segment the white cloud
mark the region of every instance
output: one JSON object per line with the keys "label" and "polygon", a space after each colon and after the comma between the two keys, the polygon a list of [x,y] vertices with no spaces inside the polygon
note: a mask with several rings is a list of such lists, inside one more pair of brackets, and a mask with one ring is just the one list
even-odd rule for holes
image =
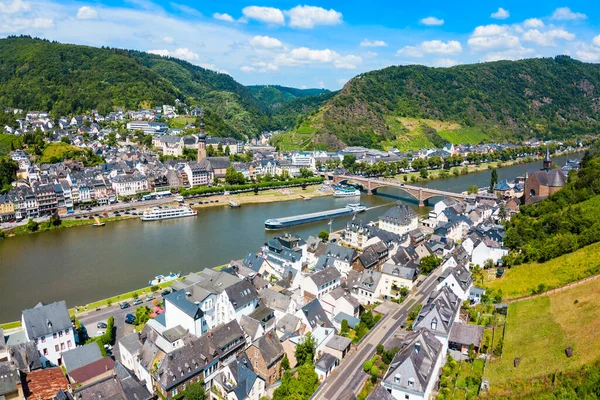
{"label": "white cloud", "polygon": [[411,57],[422,57],[426,54],[449,55],[456,55],[462,52],[462,47],[460,42],[452,40],[447,42],[444,42],[440,40],[423,41],[420,45],[414,46],[406,46],[398,51],[397,54],[399,54]]}
{"label": "white cloud", "polygon": [[475,51],[483,51],[499,49],[504,49],[517,48],[521,45],[518,37],[506,33],[501,35],[493,36],[486,36],[472,37],[468,39],[468,45]]}
{"label": "white cloud", "polygon": [[25,12],[30,10],[31,8],[30,4],[21,0],[14,0],[7,2],[0,2],[0,14],[13,14]]}
{"label": "white cloud", "polygon": [[243,72],[258,72],[262,73],[276,71],[279,69],[278,65],[272,63],[266,62],[264,62],[260,61],[262,62],[257,62],[253,63],[250,65],[244,65],[239,69]]}
{"label": "white cloud", "polygon": [[445,43],[445,42],[438,40],[434,40],[430,41],[426,41],[421,44],[421,48],[424,53],[432,54],[449,55],[454,55],[458,54],[462,52],[462,47],[460,42],[451,40]]}
{"label": "white cloud", "polygon": [[230,15],[226,13],[219,13],[217,12],[213,14],[213,18],[219,20],[229,22],[234,22],[234,18]]}
{"label": "white cloud", "polygon": [[342,13],[336,11],[332,9],[328,10],[320,7],[303,5],[304,6],[299,5],[285,12],[290,19],[289,26],[297,28],[312,28],[317,25],[336,25],[342,23]]}
{"label": "white cloud", "polygon": [[161,39],[162,42],[165,43],[170,44],[174,42],[174,41],[173,37],[169,36],[163,36]]}
{"label": "white cloud", "polygon": [[587,15],[578,12],[574,12],[568,7],[560,7],[555,10],[552,15],[551,18],[555,20],[569,20],[586,19]]}
{"label": "white cloud", "polygon": [[199,55],[187,48],[177,48],[176,50],[170,51],[166,49],[149,50],[146,52],[153,54],[159,55],[164,57],[168,56],[181,59],[192,62],[200,59]]}
{"label": "white cloud", "polygon": [[441,59],[436,59],[433,64],[434,66],[439,67],[451,67],[457,65],[458,63],[456,60],[448,58],[439,58]]}
{"label": "white cloud", "polygon": [[587,50],[579,50],[575,52],[576,59],[577,58],[582,61],[587,62],[596,62],[600,60],[600,53]]}
{"label": "white cloud", "polygon": [[335,68],[344,69],[354,69],[358,67],[358,65],[362,63],[362,58],[358,56],[352,55],[348,55],[339,58],[334,61],[334,64]]}
{"label": "white cloud", "polygon": [[423,57],[423,52],[416,46],[406,46],[399,50],[398,49],[397,55],[404,55],[410,57]]}
{"label": "white cloud", "polygon": [[508,31],[508,25],[503,25],[491,24],[489,25],[477,26],[474,31],[472,35],[473,37],[488,36],[493,36],[500,35]]}
{"label": "white cloud", "polygon": [[509,11],[501,7],[496,11],[489,16],[494,19],[501,19],[499,20],[505,19],[510,17],[510,15]]}
{"label": "white cloud", "polygon": [[364,39],[360,44],[361,47],[383,47],[387,46],[387,43],[385,41],[381,40],[374,40],[372,41],[368,39]]}
{"label": "white cloud", "polygon": [[523,34],[523,40],[535,43],[541,46],[556,46],[555,39],[560,39],[570,41],[575,39],[575,35],[569,32],[562,29],[555,29],[545,32],[541,32],[536,29],[530,29]]}
{"label": "white cloud", "polygon": [[97,12],[94,8],[87,6],[83,6],[78,9],[77,15],[77,19],[83,20],[88,19],[93,19],[97,18]]}
{"label": "white cloud", "polygon": [[600,35],[598,35],[593,38],[592,43],[593,45],[599,47],[600,49]]}
{"label": "white cloud", "polygon": [[493,52],[485,54],[483,58],[483,61],[513,60],[520,59],[527,57],[531,57],[536,52],[532,49],[519,46],[518,48],[508,49],[506,50]]}
{"label": "white cloud", "polygon": [[433,16],[429,16],[420,20],[420,23],[424,25],[431,26],[440,26],[444,24],[444,20],[442,19],[437,18]]}
{"label": "white cloud", "polygon": [[319,50],[315,50],[305,47],[295,48],[290,52],[290,56],[296,60],[307,61],[323,62],[324,63],[333,61],[339,57],[339,54],[329,49]]}
{"label": "white cloud", "polygon": [[278,39],[267,36],[255,36],[251,39],[250,40],[250,44],[255,47],[265,48],[269,49],[278,48],[282,47],[282,42]]}
{"label": "white cloud", "polygon": [[542,28],[546,25],[544,23],[541,19],[535,18],[532,18],[528,19],[523,22],[523,26],[526,28]]}
{"label": "white cloud", "polygon": [[190,7],[186,5],[180,4],[173,2],[170,3],[170,4],[172,8],[173,8],[181,12],[190,16],[201,17],[202,15],[197,9]]}
{"label": "white cloud", "polygon": [[242,11],[243,15],[248,19],[252,19],[270,24],[279,25],[283,25],[285,21],[283,13],[280,9],[271,7],[251,6],[246,6]]}

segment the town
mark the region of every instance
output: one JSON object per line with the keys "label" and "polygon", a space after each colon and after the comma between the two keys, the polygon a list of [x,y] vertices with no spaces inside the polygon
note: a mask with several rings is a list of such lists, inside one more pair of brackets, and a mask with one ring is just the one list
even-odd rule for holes
{"label": "town", "polygon": [[[553,154],[573,151],[587,144],[587,139],[568,142],[547,142],[531,139],[519,144],[501,144],[447,145],[442,149],[425,149],[404,154],[393,148],[386,151],[349,146],[339,151],[282,152],[269,144],[272,133],[265,133],[259,138],[241,140],[229,137],[213,137],[205,133],[204,111],[197,107],[190,109],[178,100],[175,105],[164,105],[155,109],[134,111],[117,110],[106,115],[93,111],[89,114],[53,119],[48,113],[7,108],[3,111],[13,123],[4,127],[3,143],[12,161],[2,169],[6,173],[0,198],[0,222],[5,230],[30,221],[43,221],[55,214],[61,217],[77,217],[95,214],[101,218],[108,216],[107,210],[115,212],[134,200],[156,200],[160,203],[168,203],[173,198],[160,199],[177,191],[189,195],[227,192],[225,185],[241,185],[251,183],[280,181],[282,186],[294,179],[310,178],[322,172],[341,170],[365,176],[392,176],[403,173],[404,182],[461,175],[480,165],[494,161],[502,163],[527,162],[542,156],[548,147]],[[169,123],[177,120],[185,124],[183,128],[169,128]],[[503,182],[499,188],[510,189]]]}
{"label": "town", "polygon": [[[446,197],[434,203],[427,216],[422,218],[409,206],[400,202],[384,211],[376,221],[363,221],[356,214],[342,230],[304,238],[284,232],[268,241],[258,250],[217,270],[206,269],[152,288],[153,293],[94,310],[70,310],[64,300],[23,310],[19,326],[0,332],[0,395],[8,399],[89,399],[115,397],[140,400],[158,398],[264,399],[296,392],[314,399],[426,399],[438,391],[443,366],[459,360],[473,363],[486,360],[485,324],[470,323],[474,313],[494,303],[502,314],[501,294],[476,285],[484,270],[503,276],[503,257],[508,254],[503,223],[519,212],[519,204],[541,201],[565,185],[567,172],[553,166],[547,149],[541,170],[512,183],[501,181],[486,189],[473,191],[460,200]],[[62,182],[83,182],[94,188],[102,181],[102,172],[69,171],[62,162],[45,168],[23,162],[20,171],[28,176],[36,200],[41,187],[62,187]],[[125,155],[150,155],[129,145],[118,151],[100,145],[106,157],[113,153],[116,161],[106,176],[113,184],[104,186],[104,198],[112,186],[119,197],[145,191],[147,187],[120,192],[119,180],[126,175],[147,183],[151,163],[125,162]],[[377,152],[349,149],[344,154],[328,155],[326,163],[338,157],[340,166],[350,153],[366,164],[386,157]],[[318,173],[316,153],[293,153],[289,168],[304,168]],[[213,161],[204,155],[210,138],[197,134],[199,163]],[[159,166],[169,172],[184,171],[169,163]],[[135,172],[111,176],[111,172],[127,167]],[[270,152],[272,166],[284,163]],[[58,183],[49,183],[61,173],[65,175]],[[573,161],[565,169],[577,169],[579,164]],[[15,189],[20,194],[27,186],[23,184]],[[51,213],[58,209],[54,199]]]}

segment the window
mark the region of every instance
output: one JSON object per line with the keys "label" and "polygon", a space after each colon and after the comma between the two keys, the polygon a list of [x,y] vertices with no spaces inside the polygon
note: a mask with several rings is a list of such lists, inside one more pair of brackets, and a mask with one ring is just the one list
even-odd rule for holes
{"label": "window", "polygon": [[59,344],[55,345],[55,351],[58,352],[59,350],[59,345],[57,345]]}
{"label": "window", "polygon": [[53,338],[56,339],[57,337],[57,333],[55,333],[57,332],[53,333]]}
{"label": "window", "polygon": [[61,343],[61,350],[65,350],[65,343]]}
{"label": "window", "polygon": [[58,333],[59,337],[62,337],[63,335],[63,331],[59,331]]}
{"label": "window", "polygon": [[171,393],[171,396],[175,396],[179,393],[178,392],[177,388],[174,388]]}
{"label": "window", "polygon": [[405,399],[408,400],[410,398],[409,395],[405,395]]}
{"label": "window", "polygon": [[414,378],[409,378],[408,381],[408,385],[409,387],[413,387],[415,383]]}
{"label": "window", "polygon": [[48,355],[48,351],[47,348],[44,348],[43,351],[43,355],[46,356]]}
{"label": "window", "polygon": [[69,335],[69,331],[67,328],[64,332],[65,335]]}
{"label": "window", "polygon": [[67,343],[68,348],[71,348],[72,346],[71,340],[68,340]]}
{"label": "window", "polygon": [[44,337],[46,336],[42,337],[42,343],[45,343],[46,341],[46,337]]}

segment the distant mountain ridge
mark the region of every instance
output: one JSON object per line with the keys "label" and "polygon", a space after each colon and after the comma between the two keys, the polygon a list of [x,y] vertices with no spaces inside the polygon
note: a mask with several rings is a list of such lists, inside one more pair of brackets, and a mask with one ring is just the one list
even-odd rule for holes
{"label": "distant mountain ridge", "polygon": [[[401,147],[418,136],[414,143],[431,143],[423,132],[430,134],[438,128],[442,138],[488,138],[496,140],[533,136],[545,138],[560,138],[575,134],[594,133],[600,131],[600,65],[580,62],[564,55],[553,58],[531,59],[516,61],[504,61],[458,66],[450,68],[432,68],[416,65],[391,67],[358,75],[347,83],[344,88],[320,107],[315,113],[307,115],[297,126],[295,132],[314,135],[310,146],[325,144],[324,138],[336,137],[338,144],[380,147],[384,144]],[[435,125],[444,125],[442,129]]]}

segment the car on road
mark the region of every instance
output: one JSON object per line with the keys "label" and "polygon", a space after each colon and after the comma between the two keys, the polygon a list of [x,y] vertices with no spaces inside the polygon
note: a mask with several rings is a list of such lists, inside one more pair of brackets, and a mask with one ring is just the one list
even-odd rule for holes
{"label": "car on road", "polygon": [[102,336],[107,332],[103,330],[99,330],[99,332],[98,330],[95,336],[98,337]]}
{"label": "car on road", "polygon": [[143,300],[138,298],[139,299],[136,299],[133,303],[134,306],[139,305],[143,303]]}
{"label": "car on road", "polygon": [[155,299],[155,297],[150,295],[151,296],[147,296],[146,298],[146,302],[150,302]]}
{"label": "car on road", "polygon": [[161,292],[161,296],[163,296],[163,297],[171,293],[172,292],[168,289],[165,290]]}
{"label": "car on road", "polygon": [[132,314],[127,314],[125,317],[125,323],[130,324],[134,324],[135,320],[135,316]]}
{"label": "car on road", "polygon": [[107,328],[107,324],[103,322],[98,322],[97,324],[97,328],[100,329],[105,329]]}
{"label": "car on road", "polygon": [[130,307],[130,304],[128,302],[124,302],[120,304],[120,309],[125,309]]}

